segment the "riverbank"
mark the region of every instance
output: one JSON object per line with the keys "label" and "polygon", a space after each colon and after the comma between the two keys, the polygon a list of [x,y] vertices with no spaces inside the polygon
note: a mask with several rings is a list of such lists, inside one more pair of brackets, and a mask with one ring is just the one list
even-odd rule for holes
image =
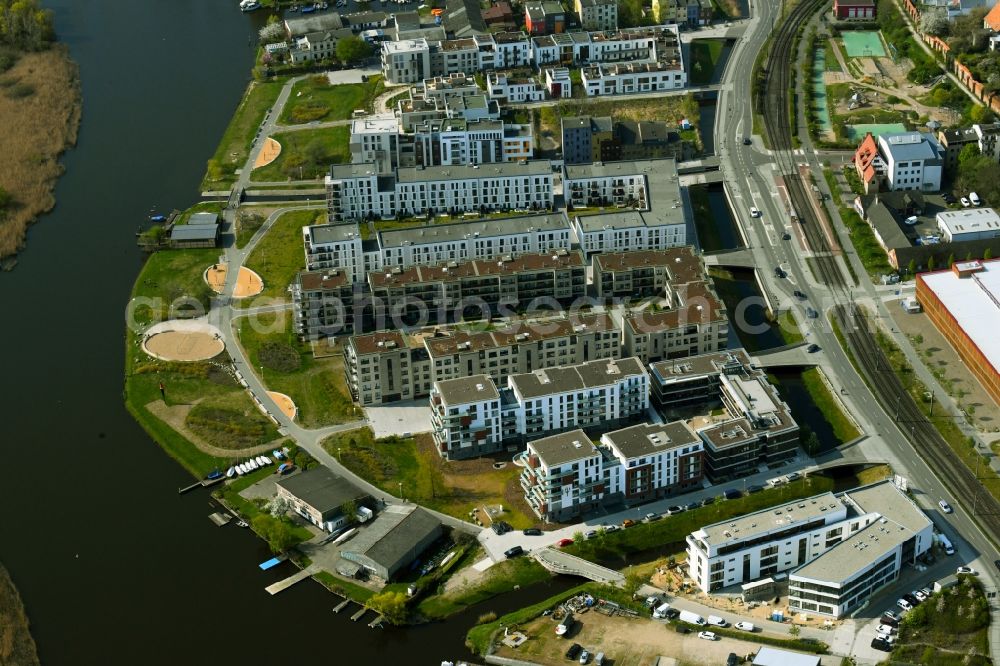
{"label": "riverbank", "polygon": [[0,133],[0,152],[4,157],[4,167],[0,172],[0,266],[7,271],[16,264],[15,254],[24,247],[27,227],[55,206],[54,187],[64,168],[59,159],[64,151],[75,145],[81,116],[82,100],[78,67],[64,46],[56,45],[42,52],[17,53],[15,63],[5,71],[0,63],[0,125],[18,130]]}
{"label": "riverbank", "polygon": [[19,594],[5,567],[0,563],[0,664],[12,666],[33,666],[39,664],[36,647],[29,628],[29,621]]}

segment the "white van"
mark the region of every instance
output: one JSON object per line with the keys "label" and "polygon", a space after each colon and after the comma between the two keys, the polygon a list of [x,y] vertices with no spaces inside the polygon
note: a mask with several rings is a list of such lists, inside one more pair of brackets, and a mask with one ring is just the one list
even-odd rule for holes
{"label": "white van", "polygon": [[664,603],[653,610],[652,616],[656,619],[662,619],[666,617],[666,613],[670,608],[670,604]]}
{"label": "white van", "polygon": [[726,628],[728,626],[728,622],[724,619],[718,616],[713,615],[709,615],[706,620],[709,625]]}
{"label": "white van", "polygon": [[973,206],[981,206],[981,200],[976,192],[969,192],[969,199]]}
{"label": "white van", "polygon": [[944,550],[946,555],[952,555],[956,552],[952,544],[946,535],[940,533],[939,537],[939,541]]}

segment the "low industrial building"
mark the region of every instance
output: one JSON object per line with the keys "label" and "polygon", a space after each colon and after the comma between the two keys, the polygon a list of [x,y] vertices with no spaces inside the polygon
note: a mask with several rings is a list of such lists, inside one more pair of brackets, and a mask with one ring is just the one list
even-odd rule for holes
{"label": "low industrial building", "polygon": [[333,532],[354,521],[364,522],[371,513],[370,509],[374,504],[371,496],[340,476],[336,475],[325,466],[321,466],[287,477],[281,478],[276,483],[277,496],[287,501],[295,512],[313,524],[328,532]]}
{"label": "low industrial building", "polygon": [[834,0],[833,9],[833,13],[836,19],[841,20],[866,20],[870,21],[876,19],[876,5],[875,0]]}
{"label": "low industrial building", "polygon": [[1000,404],[1000,337],[996,334],[1000,327],[1000,260],[957,262],[947,270],[917,274],[916,279],[916,297],[931,321],[957,352],[966,366],[980,382],[996,403]]}
{"label": "low industrial building", "polygon": [[776,388],[769,383],[765,372],[753,367],[744,349],[736,349],[650,364],[650,381],[652,402],[666,415],[687,411],[692,407],[720,405],[725,408],[725,413],[696,428],[705,445],[705,473],[714,482],[742,477],[757,472],[762,465],[775,465],[797,456],[800,431],[787,406],[780,397]]}
{"label": "low industrial building", "polygon": [[941,236],[941,240],[948,243],[975,240],[987,239],[1000,237],[1000,217],[993,208],[976,208],[940,212],[935,217]]}
{"label": "low industrial building", "polygon": [[789,571],[789,605],[794,610],[839,618],[860,606],[875,592],[897,578],[902,567],[911,564],[932,546],[933,523],[906,495],[887,480],[838,494],[828,492],[709,525],[687,536],[688,574],[702,590],[709,593]]}
{"label": "low industrial building", "polygon": [[368,575],[387,582],[418,558],[432,544],[442,535],[443,529],[439,520],[426,510],[416,505],[389,505],[368,525],[342,547],[341,557],[351,563]]}
{"label": "low industrial building", "polygon": [[170,247],[180,249],[205,248],[213,248],[218,246],[221,230],[218,213],[208,212],[196,212],[191,215],[186,224],[174,224],[170,229],[169,241]]}

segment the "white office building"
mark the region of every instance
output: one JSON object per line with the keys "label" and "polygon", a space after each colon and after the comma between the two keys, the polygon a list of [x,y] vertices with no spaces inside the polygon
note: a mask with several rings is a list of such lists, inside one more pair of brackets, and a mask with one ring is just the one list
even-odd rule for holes
{"label": "white office building", "polygon": [[791,608],[837,617],[856,607],[876,590],[896,578],[902,565],[911,563],[931,546],[933,526],[929,519],[900,491],[889,480],[839,494],[825,493],[706,526],[687,536],[688,574],[702,590],[708,593],[790,571],[789,602]]}
{"label": "white office building", "polygon": [[488,95],[504,104],[534,102],[545,100],[545,88],[533,79],[512,77],[504,73],[496,72],[490,72],[486,79]]}
{"label": "white office building", "polygon": [[940,191],[944,160],[944,151],[932,134],[917,132],[881,134],[878,140],[879,152],[886,164],[886,180],[890,190],[917,190],[929,192]]}
{"label": "white office building", "polygon": [[646,63],[625,63],[605,65],[601,64],[581,68],[581,81],[588,96],[626,95],[680,89],[687,86],[687,77],[679,58],[674,61]]}
{"label": "white office building", "polygon": [[937,225],[943,242],[955,242],[986,239],[1000,237],[1000,217],[993,208],[976,208],[940,212],[936,216]]}
{"label": "white office building", "polygon": [[399,122],[393,114],[371,116],[353,120],[351,124],[350,141],[351,162],[357,164],[372,163],[379,173],[390,173],[398,164],[398,143],[400,132]]}

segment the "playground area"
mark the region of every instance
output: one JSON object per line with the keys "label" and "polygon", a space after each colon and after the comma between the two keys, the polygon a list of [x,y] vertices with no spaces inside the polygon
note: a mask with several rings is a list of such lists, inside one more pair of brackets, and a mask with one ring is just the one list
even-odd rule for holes
{"label": "playground area", "polygon": [[885,57],[886,53],[879,31],[844,31],[842,34],[842,40],[847,56],[851,58],[872,57]]}
{"label": "playground area", "polygon": [[263,146],[254,163],[253,168],[256,169],[268,165],[278,158],[281,152],[281,144],[273,138],[269,137],[265,139]]}
{"label": "playground area", "polygon": [[907,127],[901,123],[864,123],[856,124],[846,125],[848,137],[853,141],[860,142],[868,131],[872,133],[876,138],[882,134],[907,132]]}
{"label": "playground area", "polygon": [[[246,298],[258,295],[262,292],[264,287],[262,279],[257,273],[245,267],[241,267],[238,274],[237,281],[232,298],[239,299]],[[228,265],[224,263],[217,263],[206,269],[204,276],[205,281],[215,293],[222,293],[225,287],[228,271]]]}
{"label": "playground area", "polygon": [[193,320],[169,320],[153,326],[145,333],[142,343],[143,350],[152,357],[165,361],[184,362],[204,361],[215,357],[224,351],[225,345],[220,332],[216,327],[203,321]]}

